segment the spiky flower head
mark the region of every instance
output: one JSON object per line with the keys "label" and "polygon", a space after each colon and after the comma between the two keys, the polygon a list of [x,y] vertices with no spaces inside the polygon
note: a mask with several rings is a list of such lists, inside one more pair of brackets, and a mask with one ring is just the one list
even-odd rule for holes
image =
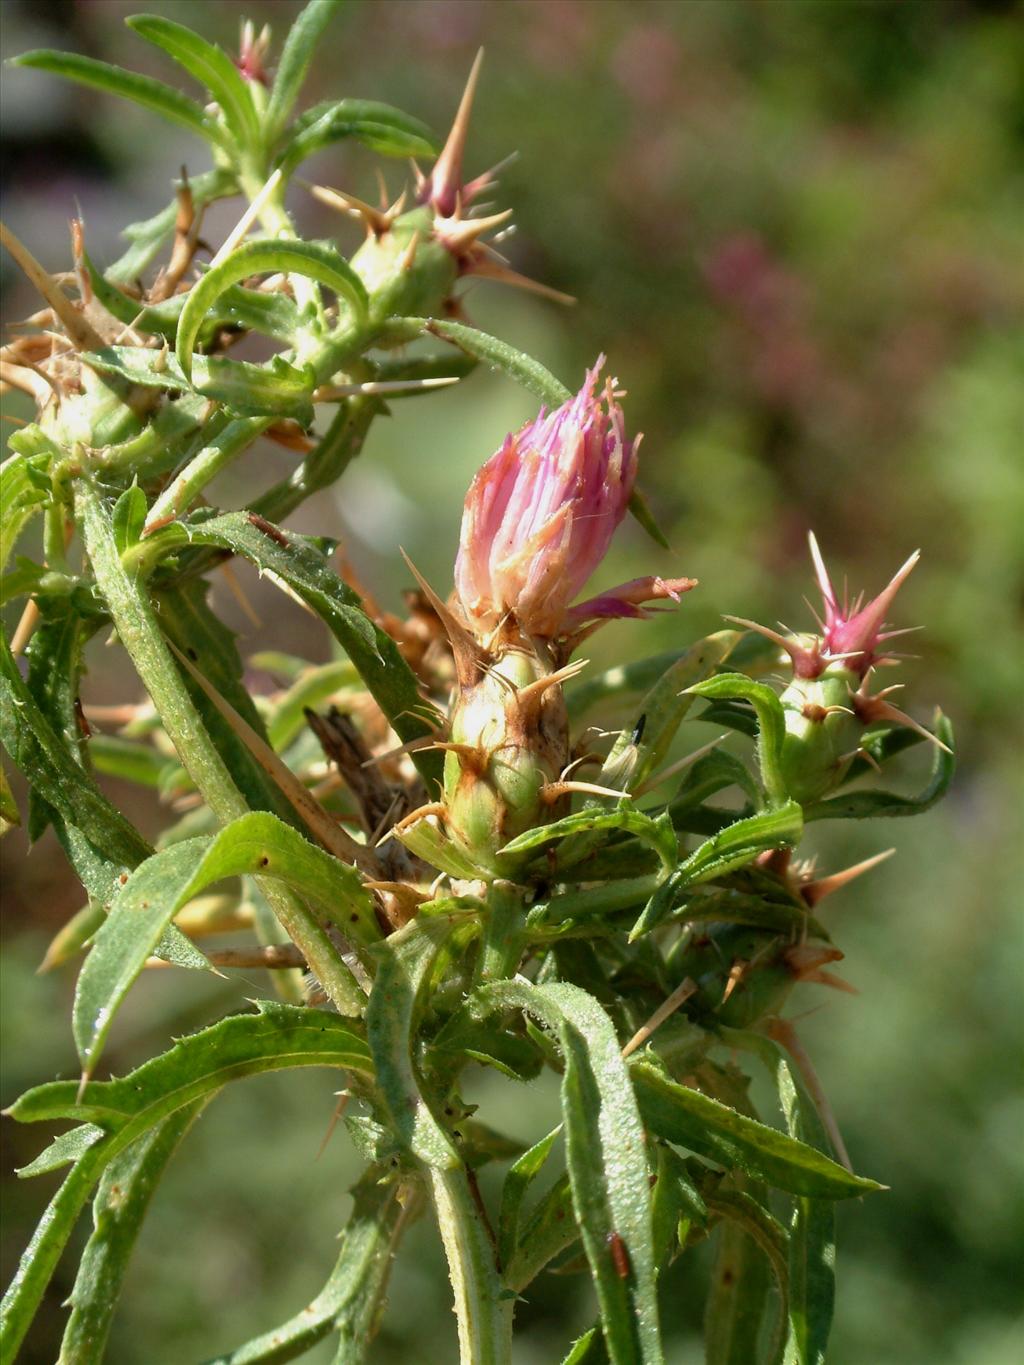
{"label": "spiky flower head", "polygon": [[742,618],[731,618],[772,640],[790,655],[795,678],[815,679],[837,665],[862,680],[879,664],[887,661],[887,652],[879,647],[892,638],[908,632],[903,630],[887,631],[885,619],[900,588],[919,560],[921,552],[915,551],[893,576],[882,592],[865,604],[861,593],[851,605],[845,592],[841,603],[827,570],[814,533],[808,535],[811,556],[823,602],[822,613],[818,620],[820,635],[786,635]]}
{"label": "spiky flower head", "polygon": [[641,602],[672,596],[694,585],[692,580],[638,579],[573,608],[570,604],[606,554],[614,531],[625,516],[636,475],[638,438],[627,439],[613,380],[596,390],[604,357],[600,357],[577,394],[551,413],[544,411],[509,437],[477,474],[466,497],[455,576],[457,593],[468,621],[479,638],[487,637],[503,621],[513,621],[524,636],[551,639],[573,636],[594,619],[644,615]]}

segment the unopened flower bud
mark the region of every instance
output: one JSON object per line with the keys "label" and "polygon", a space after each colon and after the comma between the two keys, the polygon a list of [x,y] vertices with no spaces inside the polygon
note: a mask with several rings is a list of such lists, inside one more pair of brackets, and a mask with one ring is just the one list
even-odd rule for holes
{"label": "unopened flower bud", "polygon": [[636,475],[638,440],[625,437],[622,413],[611,380],[600,394],[595,392],[603,356],[589,373],[578,394],[551,413],[544,412],[508,438],[477,475],[466,498],[455,577],[459,600],[474,631],[483,639],[504,621],[513,621],[524,636],[551,639],[569,636],[595,618],[644,615],[640,603],[663,597],[677,598],[693,580],[639,579],[576,607],[569,606],[606,553],[613,534],[625,515]]}
{"label": "unopened flower bud", "polygon": [[854,603],[840,602],[826,569],[814,534],[808,538],[823,603],[819,635],[786,636],[751,622],[742,622],[776,642],[790,657],[794,677],[780,697],[786,714],[786,732],[782,753],[783,776],[790,795],[801,803],[819,799],[840,784],[859,749],[866,726],[880,722],[910,726],[932,741],[936,738],[885,699],[891,689],[872,695],[867,688],[874,668],[894,661],[884,648],[887,641],[905,632],[885,630],[885,618],[900,587],[915,566],[920,554],[912,554],[881,592],[865,605],[861,596]]}

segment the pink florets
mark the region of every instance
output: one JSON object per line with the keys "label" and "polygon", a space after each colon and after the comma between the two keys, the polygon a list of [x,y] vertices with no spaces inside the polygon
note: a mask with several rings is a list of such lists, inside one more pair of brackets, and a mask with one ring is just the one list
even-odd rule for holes
{"label": "pink florets", "polygon": [[578,635],[591,620],[646,615],[640,603],[666,597],[674,599],[694,584],[691,579],[637,579],[576,607],[569,606],[607,552],[613,534],[625,516],[636,477],[638,438],[627,440],[612,380],[596,394],[601,356],[577,395],[549,414],[544,411],[508,439],[477,474],[466,498],[455,577],[457,592],[467,618],[480,635],[512,616],[523,633],[545,638]]}
{"label": "pink florets", "polygon": [[560,632],[570,604],[605,555],[614,532],[625,514],[635,478],[637,441],[625,439],[621,410],[609,382],[600,396],[594,395],[603,356],[591,371],[578,394],[549,415],[544,412],[507,439],[476,476],[466,499],[455,578],[459,597],[470,621],[484,629],[491,628],[511,612],[524,632],[551,638]]}

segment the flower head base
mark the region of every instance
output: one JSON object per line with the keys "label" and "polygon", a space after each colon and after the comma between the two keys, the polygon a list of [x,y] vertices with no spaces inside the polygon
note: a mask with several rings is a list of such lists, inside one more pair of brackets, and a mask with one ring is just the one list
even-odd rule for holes
{"label": "flower head base", "polygon": [[691,580],[639,579],[572,609],[569,605],[603,558],[616,528],[624,518],[635,481],[639,438],[627,439],[612,380],[599,393],[595,391],[604,357],[600,358],[577,395],[549,414],[544,411],[508,439],[477,474],[466,498],[455,577],[458,597],[475,634],[482,639],[511,618],[524,636],[554,639],[577,633],[592,619],[643,615],[641,602],[678,594],[693,585]]}

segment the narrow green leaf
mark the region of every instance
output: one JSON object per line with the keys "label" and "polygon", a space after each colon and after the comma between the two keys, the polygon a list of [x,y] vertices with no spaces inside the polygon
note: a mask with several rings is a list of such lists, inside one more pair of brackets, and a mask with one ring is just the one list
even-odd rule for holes
{"label": "narrow green leaf", "polygon": [[5,1349],[4,1362],[13,1361],[70,1234],[93,1187],[107,1163],[154,1126],[186,1106],[216,1093],[227,1081],[290,1067],[321,1066],[368,1072],[370,1065],[366,1044],[337,1014],[259,1001],[257,1014],[232,1016],[177,1043],[173,1048],[119,1080],[87,1083],[82,1089],[76,1081],[55,1081],[25,1093],[7,1112],[19,1121],[75,1119],[103,1127],[109,1135],[87,1147],[62,1184],[39,1223],[0,1308],[0,1335]]}
{"label": "narrow green leaf", "polygon": [[442,319],[409,319],[421,326],[423,330],[452,343],[493,371],[503,373],[554,409],[572,398],[572,393],[539,362],[498,339],[464,324]]}
{"label": "narrow green leaf", "polygon": [[647,499],[639,488],[634,487],[629,499],[628,507],[631,514],[642,528],[654,542],[662,548],[667,550],[671,548],[668,540],[658,525]]}
{"label": "narrow green leaf", "polygon": [[652,1253],[652,1222],[644,1133],[630,1081],[612,1023],[598,1002],[583,990],[566,983],[536,986],[516,981],[498,983],[478,989],[463,1008],[472,1017],[481,1017],[497,1009],[521,1008],[557,1034],[565,1064],[562,1093],[566,1145],[573,1204],[601,1308],[602,1323],[610,1359],[617,1364],[662,1361]]}
{"label": "narrow green leaf", "polygon": [[672,872],[654,894],[630,934],[631,941],[649,932],[672,911],[681,892],[687,888],[715,878],[751,862],[762,851],[782,847],[792,847],[798,842],[803,830],[802,810],[797,802],[788,801],[779,807],[745,819],[737,820],[705,841]]}
{"label": "narrow green leaf", "polygon": [[104,1081],[61,1080],[45,1083],[22,1094],[6,1112],[18,1122],[68,1120],[96,1124],[118,1139],[117,1152],[181,1107],[215,1092],[232,1079],[298,1066],[322,1066],[356,1070],[368,1074],[372,1071],[369,1049],[350,1021],[330,1011],[285,1005],[270,1001],[256,1001],[256,1012],[229,1016],[208,1028],[179,1040],[172,1048],[120,1078]]}
{"label": "narrow green leaf", "polygon": [[781,773],[781,754],[785,728],[785,715],[779,698],[769,685],[756,682],[738,673],[721,674],[697,684],[688,689],[695,695],[717,700],[741,699],[750,703],[756,712],[759,728],[758,755],[763,783],[770,803],[778,806],[787,800],[787,794]]}
{"label": "narrow green leaf", "polygon": [[436,141],[428,128],[418,120],[388,105],[372,101],[344,99],[339,101],[327,101],[312,107],[295,120],[289,129],[277,162],[286,177],[290,176],[301,162],[316,152],[341,140],[354,139],[383,155],[402,157],[432,157],[439,150]]}
{"label": "narrow green leaf", "polygon": [[164,17],[151,15],[130,16],[126,22],[139,36],[161,49],[205,87],[221,107],[226,122],[242,149],[253,150],[259,143],[259,126],[252,97],[241,74],[225,53],[186,27]]}
{"label": "narrow green leaf", "polygon": [[937,711],[934,724],[934,733],[950,752],[935,746],[932,772],[929,781],[920,793],[910,798],[880,790],[855,791],[827,798],[807,805],[804,810],[804,817],[807,822],[825,819],[861,819],[881,817],[906,817],[923,813],[942,799],[951,784],[956,765],[953,727],[948,717]]}
{"label": "narrow green leaf", "polygon": [[708,677],[722,664],[739,638],[738,631],[721,631],[707,637],[689,649],[661,674],[640,703],[635,721],[622,731],[602,767],[597,784],[632,791],[643,784],[664,761],[670,745],[693,703],[692,685]]}
{"label": "narrow green leaf", "polygon": [[0,1362],[4,1365],[13,1365],[58,1262],[96,1181],[117,1147],[117,1136],[107,1136],[89,1145],[72,1167],[42,1215],[0,1304]]}
{"label": "narrow green leaf", "polygon": [[21,55],[13,60],[12,64],[41,70],[129,100],[188,130],[206,141],[224,145],[225,139],[222,131],[210,120],[197,102],[159,81],[83,55],[52,50],[36,50]]}
{"label": "narrow green leaf", "polygon": [[[308,542],[242,513],[233,513],[189,526],[191,543],[225,547],[281,577],[320,615],[354,664],[367,687],[403,742],[434,736],[430,705],[424,701],[415,677],[392,638],[368,619],[357,595],[337,576],[322,554]],[[412,757],[423,777],[431,783],[440,780],[441,762],[437,752],[413,753]]]}
{"label": "narrow green leaf", "polygon": [[82,855],[74,860],[91,896],[104,903],[109,902],[123,875],[151,853],[151,847],[117,809],[100,792],[50,724],[24,682],[5,639],[0,642],[0,740],[16,766],[29,776],[37,793],[59,814],[69,830],[77,831],[75,849]]}
{"label": "narrow green leaf", "polygon": [[542,1169],[561,1130],[560,1125],[525,1152],[512,1164],[503,1182],[498,1225],[498,1256],[501,1264],[507,1266],[510,1262],[518,1239],[521,1208],[530,1188]]}
{"label": "narrow green leaf", "polygon": [[842,1199],[885,1188],[876,1182],[855,1175],[811,1147],[747,1117],[692,1088],[675,1083],[643,1059],[632,1064],[631,1073],[643,1121],[655,1134],[731,1169],[736,1168],[787,1192],[817,1198]]}
{"label": "narrow green leaf", "polygon": [[130,548],[137,544],[144,528],[148,507],[146,496],[139,484],[133,481],[132,485],[121,494],[114,506],[112,521],[113,534],[119,553],[123,554]]}
{"label": "narrow green leaf", "polygon": [[366,1015],[367,1035],[382,1096],[401,1142],[427,1165],[453,1171],[461,1165],[456,1147],[421,1092],[414,1062],[414,1038],[418,1012],[438,953],[463,922],[454,917],[415,920],[385,940],[380,949],[380,961]]}
{"label": "narrow green leaf", "polygon": [[677,827],[692,812],[698,809],[713,795],[732,786],[738,786],[753,806],[758,803],[758,794],[756,785],[746,766],[732,755],[718,748],[706,754],[687,770],[679,789],[669,804],[668,810]]}
{"label": "narrow green leaf", "polygon": [[[73,1032],[86,1075],[94,1070],[118,1007],[175,915],[189,900],[213,883],[229,877],[250,874],[280,880],[319,907],[327,915],[344,920],[346,933],[369,942],[379,937],[370,899],[356,871],[307,842],[299,833],[268,813],[254,812],[228,824],[213,840],[203,837],[182,841],[154,855],[138,868],[115,899],[78,978],[73,1015]],[[352,1015],[360,1013],[365,999],[350,973],[346,992]]]}
{"label": "narrow green leaf", "polygon": [[150,745],[95,732],[89,742],[89,751],[95,771],[103,774],[158,790],[162,788],[171,773],[181,773],[178,762]]}
{"label": "narrow green leaf", "polygon": [[332,289],[360,316],[365,314],[367,299],[365,287],[348,262],[332,247],[320,243],[279,240],[257,240],[244,243],[202,277],[189,292],[179,320],[176,342],[176,353],[184,376],[191,380],[194,344],[204,319],[226,289],[255,274],[283,272],[297,274],[316,280]]}
{"label": "narrow green leaf", "polygon": [[56,1137],[32,1162],[16,1171],[19,1178],[27,1178],[51,1172],[76,1161],[91,1147],[106,1135],[104,1129],[92,1124],[82,1124]]}
{"label": "narrow green leaf", "polygon": [[62,1341],[59,1365],[91,1365],[103,1356],[127,1264],[155,1189],[175,1151],[207,1101],[202,1099],[177,1111],[115,1157],[105,1169],[93,1205],[94,1228],[82,1254],[69,1301],[72,1309]]}
{"label": "narrow green leaf", "polygon": [[[741,1189],[719,1188],[706,1194],[706,1201],[709,1211],[726,1219],[737,1227],[758,1249],[770,1269],[777,1293],[772,1332],[765,1344],[764,1352],[754,1357],[768,1365],[780,1365],[785,1347],[789,1314],[789,1239],[784,1229],[753,1195]],[[745,1342],[743,1349],[747,1354],[737,1353],[735,1340],[727,1351],[714,1358],[745,1365],[751,1358]],[[742,1299],[747,1292],[740,1272],[732,1285],[734,1296]],[[764,1332],[760,1319],[766,1316],[759,1301],[752,1318],[757,1320],[756,1337]],[[761,1278],[758,1274],[756,1296],[758,1301]]]}
{"label": "narrow green leaf", "polygon": [[616,665],[595,676],[585,676],[579,681],[567,685],[567,703],[571,718],[577,720],[593,707],[603,702],[614,701],[649,690],[687,651],[673,650],[644,659]]}
{"label": "narrow green leaf", "polygon": [[727,1220],[718,1228],[716,1253],[711,1272],[711,1285],[705,1308],[705,1365],[776,1365],[764,1356],[762,1346],[764,1330],[772,1296],[773,1282],[769,1263],[757,1245],[738,1223]]}
{"label": "narrow green leaf", "polygon": [[281,131],[293,108],[320,40],[330,21],[341,8],[341,0],[309,0],[289,29],[279,60],[265,117],[269,140],[273,141]]}
{"label": "narrow green leaf", "polygon": [[572,1193],[568,1176],[563,1174],[540,1199],[523,1222],[515,1248],[504,1268],[503,1279],[510,1292],[521,1293],[553,1259],[579,1241],[580,1233],[574,1210]]}
{"label": "narrow green leaf", "polygon": [[59,456],[59,452],[47,442],[42,449],[30,449],[24,442],[19,452],[12,438],[11,445],[15,452],[0,465],[0,570],[6,569],[9,558],[24,528],[34,515],[41,511],[47,500],[45,484],[46,468],[51,455]]}
{"label": "narrow green leaf", "polygon": [[337,1365],[361,1365],[377,1328],[382,1302],[397,1243],[407,1219],[401,1183],[386,1176],[379,1167],[371,1167],[354,1189],[354,1207],[341,1236],[341,1248],[331,1275],[321,1292],[295,1316],[231,1352],[211,1360],[206,1365],[274,1365],[297,1358],[333,1332],[338,1332]]}
{"label": "narrow green leaf", "polygon": [[141,386],[182,393],[192,390],[225,405],[230,410],[241,415],[291,418],[308,427],[312,423],[314,378],[311,371],[296,368],[277,356],[263,365],[215,356],[195,356],[188,379],[176,357],[146,347],[110,347],[83,354],[83,362],[100,373],[117,376]]}
{"label": "narrow green leaf", "polygon": [[564,1359],[561,1365],[606,1365],[609,1359],[600,1326],[598,1325],[591,1328],[575,1341],[568,1355]]}
{"label": "narrow green leaf", "polygon": [[[788,1365],[825,1365],[835,1301],[836,1222],[834,1205],[828,1200],[797,1196],[789,1236],[790,1330],[785,1359]],[[775,1084],[790,1136],[832,1156],[833,1147],[816,1108],[785,1052],[778,1044],[760,1034],[723,1029],[723,1040],[733,1046],[753,1052],[765,1065]]]}
{"label": "narrow green leaf", "polygon": [[503,847],[501,854],[514,855],[540,847],[547,843],[576,835],[612,831],[623,831],[636,836],[656,852],[666,871],[675,869],[678,857],[678,845],[672,825],[662,817],[653,819],[637,809],[629,800],[624,799],[614,810],[592,809],[580,811],[547,825],[539,826],[522,834]]}

